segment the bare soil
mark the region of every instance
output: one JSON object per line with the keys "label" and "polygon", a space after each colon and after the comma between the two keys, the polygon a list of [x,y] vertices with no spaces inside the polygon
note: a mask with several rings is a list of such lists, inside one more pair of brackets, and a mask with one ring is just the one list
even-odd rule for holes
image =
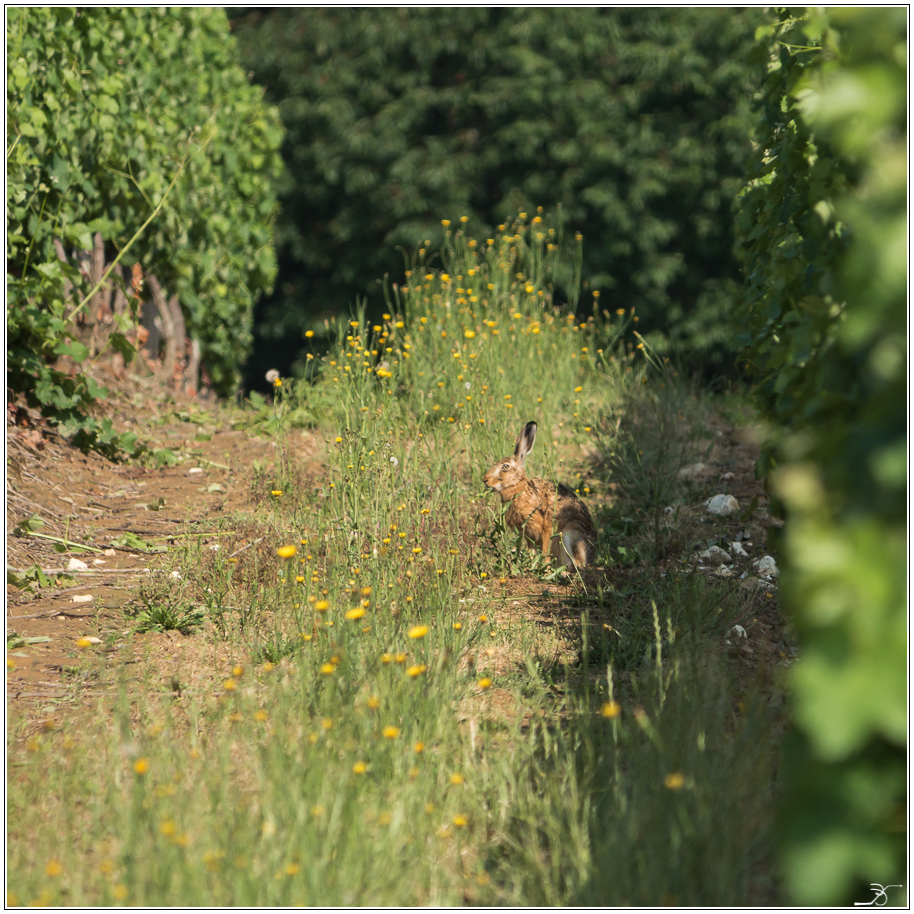
{"label": "bare soil", "polygon": [[[203,663],[204,638],[186,637],[175,631],[136,633],[137,589],[154,569],[168,569],[173,547],[194,537],[205,548],[220,547],[225,540],[224,518],[250,505],[250,477],[253,461],[268,456],[273,443],[231,427],[224,411],[190,399],[174,399],[153,379],[131,379],[146,386],[141,395],[124,384],[103,407],[119,431],[134,430],[148,447],[164,448],[186,458],[176,465],[154,466],[113,462],[95,453],[84,454],[67,443],[30,409],[8,407],[6,445],[6,541],[7,719],[26,723],[23,734],[82,706],[92,706],[95,692],[108,690],[125,667],[155,658],[164,690],[173,681],[174,667],[195,667],[204,678],[216,683],[221,665],[211,643]],[[16,587],[10,580],[34,577],[36,567],[53,580],[52,586]],[[126,534],[133,534],[153,549],[164,547],[169,551],[145,553],[129,544],[113,545]],[[30,535],[16,528],[36,514],[44,523]],[[74,559],[87,567],[68,571]],[[86,548],[61,546],[60,539]]]}

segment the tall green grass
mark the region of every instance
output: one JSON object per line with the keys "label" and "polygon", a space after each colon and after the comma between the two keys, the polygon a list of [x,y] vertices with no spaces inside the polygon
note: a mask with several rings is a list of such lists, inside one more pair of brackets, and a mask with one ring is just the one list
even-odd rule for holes
{"label": "tall green grass", "polygon": [[[305,379],[281,379],[259,422],[276,439],[275,460],[261,464],[254,478],[256,510],[226,522],[235,532],[216,553],[196,546],[176,557],[188,601],[205,608],[209,624],[198,636],[218,645],[210,674],[169,693],[148,663],[145,682],[106,679],[110,691],[78,732],[9,733],[8,886],[18,903],[175,905],[738,904],[750,902],[749,875],[765,847],[766,716],[738,703],[717,645],[734,611],[726,594],[689,575],[659,578],[647,569],[626,590],[572,584],[555,598],[569,636],[521,617],[501,582],[523,557],[512,534],[496,534],[501,507],[485,497],[480,477],[491,462],[509,452],[524,421],[541,423],[532,471],[573,483],[585,499],[608,481],[585,462],[600,416],[623,407],[650,379],[632,330],[637,314],[607,315],[595,304],[586,321],[554,303],[549,271],[560,248],[546,218],[503,227],[492,241],[451,234],[437,267],[420,251],[405,287],[389,289],[389,314],[373,325],[360,310],[339,326],[338,342]],[[302,476],[293,425],[304,418],[325,442],[326,469],[320,479]],[[615,612],[614,627],[590,623]],[[579,639],[575,650],[564,649],[560,637]],[[544,586],[528,575],[527,591]]]}

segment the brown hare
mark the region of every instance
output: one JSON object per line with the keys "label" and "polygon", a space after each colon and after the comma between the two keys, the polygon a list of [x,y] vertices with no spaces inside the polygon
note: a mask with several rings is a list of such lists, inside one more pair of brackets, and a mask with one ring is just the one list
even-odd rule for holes
{"label": "brown hare", "polygon": [[517,440],[513,455],[497,462],[484,476],[485,485],[499,493],[503,503],[510,503],[505,518],[510,527],[521,530],[533,548],[541,548],[544,555],[552,555],[568,569],[592,564],[595,556],[596,532],[586,505],[566,485],[555,485],[543,479],[528,478],[525,471],[525,460],[533,448],[537,427],[536,422],[530,421],[523,428]]}

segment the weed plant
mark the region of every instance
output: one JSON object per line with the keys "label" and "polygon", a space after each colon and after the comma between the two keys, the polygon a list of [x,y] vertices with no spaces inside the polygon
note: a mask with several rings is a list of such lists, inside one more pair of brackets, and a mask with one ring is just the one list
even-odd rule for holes
{"label": "weed plant", "polygon": [[[410,265],[407,285],[389,287],[389,311],[374,325],[361,309],[340,326],[336,346],[310,364],[308,379],[278,379],[262,412],[276,443],[275,457],[254,468],[254,512],[230,520],[235,533],[214,552],[189,547],[180,558],[181,606],[203,608],[205,636],[239,659],[215,662],[207,678],[163,686],[148,664],[148,678],[100,696],[92,723],[82,731],[9,732],[8,866],[10,903],[169,906],[403,905],[746,904],[747,874],[759,859],[767,828],[760,784],[767,770],[764,715],[739,711],[716,648],[733,608],[701,580],[647,579],[624,589],[584,589],[580,581],[558,588],[560,608],[572,624],[541,625],[510,611],[506,575],[523,573],[526,588],[548,589],[555,572],[499,524],[501,506],[483,497],[482,472],[509,451],[523,423],[535,418],[541,429],[532,471],[572,483],[584,498],[606,494],[584,468],[599,416],[619,413],[649,378],[632,330],[637,315],[603,313],[596,292],[586,320],[553,299],[550,280],[559,234],[540,213],[483,240],[450,233],[437,267],[423,248]],[[326,441],[326,468],[304,483],[291,427],[304,417]],[[600,612],[615,614],[612,632],[587,621]],[[153,593],[149,605],[170,605]]]}

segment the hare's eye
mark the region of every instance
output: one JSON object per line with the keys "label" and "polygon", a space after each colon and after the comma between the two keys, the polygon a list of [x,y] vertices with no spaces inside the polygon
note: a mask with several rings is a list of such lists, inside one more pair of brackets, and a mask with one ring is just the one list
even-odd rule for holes
{"label": "hare's eye", "polygon": [[509,469],[509,465],[508,463],[504,463],[502,469],[508,470]]}

